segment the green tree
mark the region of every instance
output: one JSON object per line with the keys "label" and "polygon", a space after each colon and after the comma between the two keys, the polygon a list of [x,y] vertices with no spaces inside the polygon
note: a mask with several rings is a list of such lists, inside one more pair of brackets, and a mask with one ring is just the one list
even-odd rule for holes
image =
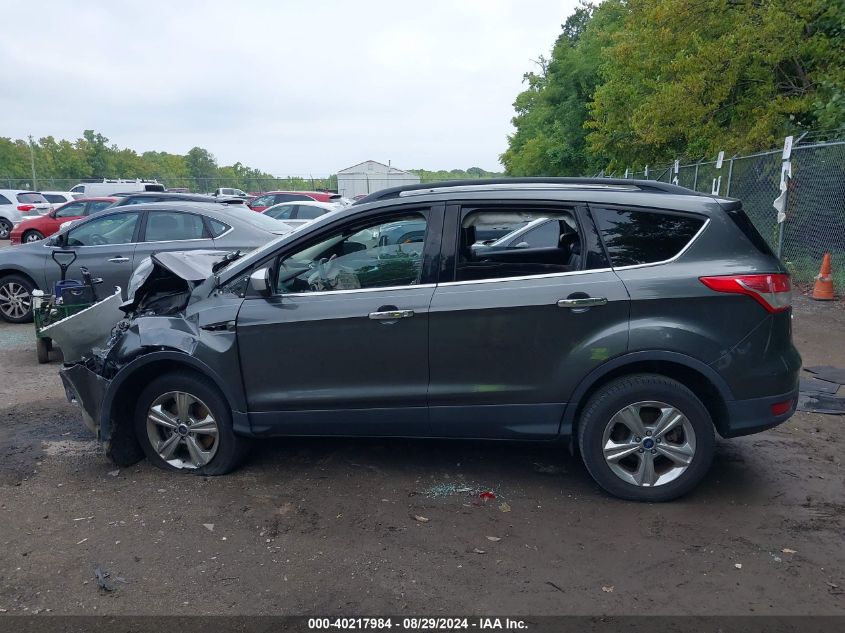
{"label": "green tree", "polygon": [[601,155],[588,153],[586,146],[587,131],[584,127],[589,115],[588,105],[599,81],[600,50],[609,45],[613,34],[619,27],[625,15],[625,4],[620,0],[607,0],[601,5],[585,2],[568,18],[548,60],[541,56],[538,62],[541,71],[526,73],[523,78],[528,88],[518,95],[514,104],[516,115],[512,120],[516,132],[508,137],[508,149],[499,157],[509,175],[580,175],[600,168],[603,161]]}
{"label": "green tree", "polygon": [[842,0],[627,0],[624,24],[602,56],[601,80],[590,106],[588,148],[591,153],[609,157],[611,166],[641,165],[678,157],[697,158],[721,151],[736,152],[765,149],[778,145],[785,134],[842,125],[845,52],[841,31],[845,17]]}

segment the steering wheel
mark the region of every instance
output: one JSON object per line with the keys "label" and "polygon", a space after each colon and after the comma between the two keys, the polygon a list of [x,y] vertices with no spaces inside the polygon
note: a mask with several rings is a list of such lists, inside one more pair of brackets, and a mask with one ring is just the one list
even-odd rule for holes
{"label": "steering wheel", "polygon": [[98,234],[92,234],[90,237],[90,241],[92,245],[107,245],[109,242],[102,235]]}

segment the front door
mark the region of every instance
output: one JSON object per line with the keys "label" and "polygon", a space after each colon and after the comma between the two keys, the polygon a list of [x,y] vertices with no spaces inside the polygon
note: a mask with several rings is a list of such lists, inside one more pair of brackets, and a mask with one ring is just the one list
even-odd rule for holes
{"label": "front door", "polygon": [[[133,270],[134,253],[141,213],[137,211],[122,211],[91,219],[68,231],[65,246],[59,247],[48,247],[52,250],[72,250],[77,254],[77,258],[67,271],[67,279],[82,279],[82,267],[87,268],[93,277],[103,278],[103,285],[96,287],[100,299],[112,293],[115,286],[120,286],[125,298],[127,284]],[[60,267],[51,259],[46,257],[45,276],[48,284],[47,288],[52,290],[54,283],[60,279]]]}
{"label": "front door", "polygon": [[439,222],[432,223],[429,209],[384,213],[350,223],[332,226],[291,252],[281,254],[274,264],[273,276],[276,293],[272,298],[252,298],[244,300],[237,322],[240,358],[251,423],[255,432],[312,435],[424,436],[429,433],[426,397],[428,382],[428,312],[435,285],[426,277],[431,250],[439,247]]}
{"label": "front door", "polygon": [[[603,254],[592,249],[598,242],[593,228],[575,207],[499,203],[495,206],[462,208],[450,205],[444,237],[444,258],[451,266],[443,272],[430,309],[430,410],[432,433],[437,436],[540,439],[557,436],[569,395],[593,367],[626,350],[629,302],[624,285],[608,267]],[[445,251],[445,244],[457,242],[454,260]],[[450,224],[460,233],[457,240],[447,240]]]}

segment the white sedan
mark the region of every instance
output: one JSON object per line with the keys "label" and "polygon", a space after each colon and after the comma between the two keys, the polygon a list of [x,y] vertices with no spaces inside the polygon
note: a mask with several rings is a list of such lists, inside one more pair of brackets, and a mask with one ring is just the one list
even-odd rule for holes
{"label": "white sedan", "polygon": [[305,224],[329,212],[344,208],[345,205],[337,203],[327,203],[315,201],[294,201],[277,204],[266,209],[261,213],[270,217],[283,221],[288,225],[295,228]]}

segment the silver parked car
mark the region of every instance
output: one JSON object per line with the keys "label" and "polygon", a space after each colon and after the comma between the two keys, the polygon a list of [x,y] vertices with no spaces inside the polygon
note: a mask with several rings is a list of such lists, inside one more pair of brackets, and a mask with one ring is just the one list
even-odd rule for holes
{"label": "silver parked car", "polygon": [[76,251],[77,258],[68,272],[68,278],[81,279],[80,267],[86,267],[93,276],[103,278],[106,287],[119,286],[125,289],[132,272],[141,261],[153,253],[201,249],[252,250],[291,230],[287,224],[242,207],[226,205],[169,202],[111,208],[82,219],[50,238],[0,251],[0,319],[17,323],[30,321],[32,317],[30,293],[35,288],[49,291],[60,277],[60,269],[51,256],[58,250]]}

